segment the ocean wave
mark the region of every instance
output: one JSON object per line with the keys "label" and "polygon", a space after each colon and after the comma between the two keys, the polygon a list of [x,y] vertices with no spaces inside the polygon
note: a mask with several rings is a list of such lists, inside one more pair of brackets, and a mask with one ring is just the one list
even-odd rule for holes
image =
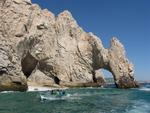
{"label": "ocean wave", "polygon": [[40,93],[40,97],[41,101],[48,100],[52,101],[53,100],[68,100],[81,99],[80,97],[75,97],[70,94],[68,94],[62,97],[56,97],[49,95],[50,96],[42,95]]}
{"label": "ocean wave", "polygon": [[134,101],[134,102],[130,110],[129,111],[127,108],[126,113],[150,113],[150,106],[149,108],[150,104],[150,103],[144,102],[146,101],[140,100],[142,101]]}
{"label": "ocean wave", "polygon": [[3,91],[1,92],[0,93],[12,93],[16,91]]}
{"label": "ocean wave", "polygon": [[138,90],[145,91],[150,91],[150,88],[144,87],[143,87]]}
{"label": "ocean wave", "polygon": [[85,94],[77,93],[71,94],[72,96],[77,97],[83,97],[84,95],[84,97],[93,95],[95,95],[88,92],[83,93]]}
{"label": "ocean wave", "polygon": [[[29,86],[27,92],[42,91],[49,91],[57,89],[60,89],[58,88],[45,87],[35,86]],[[68,88],[60,88],[64,90]]]}

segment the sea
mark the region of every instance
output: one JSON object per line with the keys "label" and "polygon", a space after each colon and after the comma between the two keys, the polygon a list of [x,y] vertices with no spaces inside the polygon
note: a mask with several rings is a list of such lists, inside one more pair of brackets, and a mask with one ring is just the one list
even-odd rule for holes
{"label": "sea", "polygon": [[66,89],[65,91],[66,95],[65,96],[60,98],[48,96],[46,94],[44,99],[41,97],[44,97],[44,94],[49,93],[46,91],[39,91],[19,92],[1,92],[0,95],[0,113],[150,113],[150,84],[145,84],[143,87],[135,89],[127,89],[107,88],[91,88],[93,87],[85,88],[78,88]]}

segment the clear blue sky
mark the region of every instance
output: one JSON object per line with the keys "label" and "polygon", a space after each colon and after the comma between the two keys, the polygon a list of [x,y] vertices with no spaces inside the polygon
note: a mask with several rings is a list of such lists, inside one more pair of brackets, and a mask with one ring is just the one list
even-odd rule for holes
{"label": "clear blue sky", "polygon": [[129,60],[133,62],[135,66],[135,75],[138,80],[150,80],[150,0],[32,0],[33,3],[38,3],[42,8],[46,8],[48,9],[56,15],[58,14],[64,10],[69,10],[77,21],[80,26],[86,31],[88,32],[92,32],[101,38],[105,47],[109,47],[109,43],[112,36],[116,36],[124,45],[126,49],[127,55],[129,59]]}

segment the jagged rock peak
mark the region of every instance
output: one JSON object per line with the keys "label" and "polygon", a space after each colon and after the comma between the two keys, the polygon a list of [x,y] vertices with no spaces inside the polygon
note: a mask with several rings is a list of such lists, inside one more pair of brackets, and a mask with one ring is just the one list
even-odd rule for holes
{"label": "jagged rock peak", "polygon": [[110,45],[111,43],[111,47],[119,47],[120,49],[120,46],[123,50],[124,48],[123,44],[119,41],[117,37],[112,37],[111,41]]}
{"label": "jagged rock peak", "polygon": [[71,12],[67,11],[69,10],[65,10],[59,14],[58,17],[67,17],[72,19],[73,18]]}
{"label": "jagged rock peak", "polygon": [[89,32],[88,35],[96,40],[98,40],[98,43],[99,41],[102,45],[102,42],[100,38],[93,33],[91,32]]}
{"label": "jagged rock peak", "polygon": [[64,23],[64,24],[73,28],[76,27],[78,27],[78,25],[76,21],[73,17],[71,13],[72,12],[70,12],[67,10],[64,11],[59,14],[58,13],[57,19],[60,23]]}

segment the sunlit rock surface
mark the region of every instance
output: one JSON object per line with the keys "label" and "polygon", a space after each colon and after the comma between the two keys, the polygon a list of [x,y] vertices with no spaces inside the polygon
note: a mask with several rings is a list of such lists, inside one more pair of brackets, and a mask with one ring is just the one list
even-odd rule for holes
{"label": "sunlit rock surface", "polygon": [[92,33],[86,33],[77,23],[69,11],[65,11],[56,16],[51,12],[46,9],[42,9],[36,4],[32,4],[30,0],[1,0],[0,3],[0,90],[19,90],[23,91],[27,89],[27,85],[36,85],[40,86],[61,87],[65,86],[70,87],[95,86],[102,86],[105,82],[103,75],[98,69],[105,69],[111,72],[114,78],[116,86],[120,88],[125,88],[138,87],[137,83],[134,79],[134,73],[133,64],[129,62],[125,55],[125,50],[123,46],[118,39],[113,37],[110,44],[110,48],[105,49],[100,39]]}

